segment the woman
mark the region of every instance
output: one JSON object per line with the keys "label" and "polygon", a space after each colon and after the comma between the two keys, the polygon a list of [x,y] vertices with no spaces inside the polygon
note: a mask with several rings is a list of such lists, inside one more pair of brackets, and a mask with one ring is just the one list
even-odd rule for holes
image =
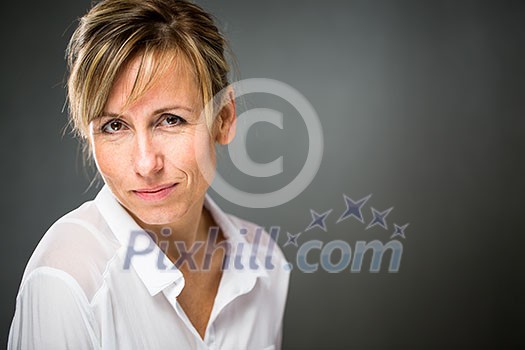
{"label": "woman", "polygon": [[289,274],[283,267],[286,262],[281,252],[267,234],[255,225],[224,213],[206,194],[215,168],[214,143],[230,143],[235,131],[235,94],[228,86],[228,65],[224,57],[224,40],[208,14],[194,4],[173,0],[106,0],[97,4],[81,19],[68,48],[68,95],[72,125],[93,157],[105,184],[97,197],[59,219],[45,234],[26,267],[17,298],[16,310],[9,334],[8,349],[280,349],[282,324]]}

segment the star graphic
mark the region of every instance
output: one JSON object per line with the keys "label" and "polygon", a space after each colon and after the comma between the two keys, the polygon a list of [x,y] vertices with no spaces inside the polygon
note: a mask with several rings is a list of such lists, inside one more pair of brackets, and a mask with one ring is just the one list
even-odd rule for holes
{"label": "star graphic", "polygon": [[328,216],[332,211],[332,209],[329,210],[321,214],[319,214],[313,210],[311,208],[310,212],[312,216],[312,221],[305,230],[306,231],[307,231],[317,226],[326,232],[327,230],[325,221]]}
{"label": "star graphic", "polygon": [[386,229],[388,228],[385,220],[386,216],[390,213],[393,208],[394,207],[392,207],[381,212],[372,207],[371,208],[373,214],[373,218],[372,220],[365,229],[368,229],[376,225],[378,225]]}
{"label": "star graphic", "polygon": [[395,226],[394,232],[390,238],[393,238],[397,236],[401,236],[402,238],[406,239],[404,231],[409,224],[409,223],[406,224],[402,226],[398,226],[398,225],[394,223],[394,228]]}
{"label": "star graphic", "polygon": [[337,221],[338,223],[346,219],[351,216],[353,216],[362,223],[364,223],[364,221],[361,210],[364,205],[372,195],[371,194],[357,201],[355,201],[349,197],[345,194],[343,194],[346,206],[346,210]]}
{"label": "star graphic", "polygon": [[297,239],[301,234],[301,232],[298,233],[294,235],[287,232],[287,240],[283,247],[285,247],[291,244],[292,245],[293,245],[296,247],[298,247]]}

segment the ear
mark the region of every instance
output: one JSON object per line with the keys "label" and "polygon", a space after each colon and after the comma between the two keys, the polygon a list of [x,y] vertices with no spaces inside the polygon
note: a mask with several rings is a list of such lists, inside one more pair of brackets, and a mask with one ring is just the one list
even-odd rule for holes
{"label": "ear", "polygon": [[216,134],[215,139],[219,144],[226,144],[230,143],[233,139],[235,135],[236,127],[236,114],[235,95],[233,89],[228,86],[221,109],[216,118],[215,125]]}

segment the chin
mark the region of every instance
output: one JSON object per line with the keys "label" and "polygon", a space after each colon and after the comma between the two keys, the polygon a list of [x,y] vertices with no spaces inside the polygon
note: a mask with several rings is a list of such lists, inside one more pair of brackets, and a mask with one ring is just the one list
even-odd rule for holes
{"label": "chin", "polygon": [[157,212],[156,214],[148,215],[136,215],[137,218],[143,223],[147,225],[157,225],[155,226],[167,225],[171,223],[176,222],[179,217],[180,216],[168,215],[159,215]]}
{"label": "chin", "polygon": [[180,204],[176,206],[171,206],[163,208],[157,208],[149,210],[140,210],[136,211],[134,216],[140,220],[143,223],[147,225],[165,225],[173,223],[177,221],[183,217],[187,213],[189,208]]}

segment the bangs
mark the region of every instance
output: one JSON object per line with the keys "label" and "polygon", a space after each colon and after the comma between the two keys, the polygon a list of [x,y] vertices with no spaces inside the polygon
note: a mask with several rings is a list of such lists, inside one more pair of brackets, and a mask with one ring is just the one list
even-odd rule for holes
{"label": "bangs", "polygon": [[172,1],[142,0],[140,1],[100,1],[81,19],[67,47],[67,60],[69,72],[67,87],[69,114],[69,122],[74,133],[85,141],[89,138],[89,124],[101,116],[117,77],[133,58],[138,67],[130,94],[125,102],[126,106],[140,98],[170,66],[174,65],[192,75],[201,98],[206,122],[210,130],[214,121],[214,112],[221,103],[215,103],[215,98],[228,84],[229,66],[224,56],[225,40],[213,22],[213,18],[196,5],[183,1]]}
{"label": "bangs", "polygon": [[175,69],[179,70],[183,69],[190,70],[189,74],[194,78],[195,73],[193,68],[185,54],[179,48],[153,47],[146,47],[145,49],[130,57],[127,63],[121,67],[121,71],[125,69],[133,59],[138,58],[140,61],[132,89],[125,104],[125,108],[142,97],[152,86],[156,82],[158,78],[165,74],[167,70],[175,64]]}

